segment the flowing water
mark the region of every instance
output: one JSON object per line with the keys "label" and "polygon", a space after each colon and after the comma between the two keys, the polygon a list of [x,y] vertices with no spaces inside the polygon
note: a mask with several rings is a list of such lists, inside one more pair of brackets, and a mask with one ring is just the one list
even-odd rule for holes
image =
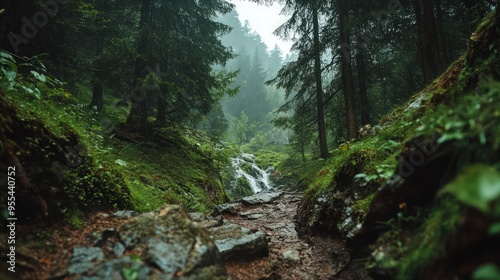
{"label": "flowing water", "polygon": [[[235,188],[238,186],[245,186],[251,189],[252,193],[258,193],[262,191],[272,190],[272,184],[270,180],[270,175],[274,171],[274,167],[268,167],[264,170],[259,167],[255,162],[255,155],[244,153],[239,156],[231,159],[231,164],[234,171],[234,175],[233,179],[231,183],[231,188]],[[242,185],[242,180],[244,181]]]}

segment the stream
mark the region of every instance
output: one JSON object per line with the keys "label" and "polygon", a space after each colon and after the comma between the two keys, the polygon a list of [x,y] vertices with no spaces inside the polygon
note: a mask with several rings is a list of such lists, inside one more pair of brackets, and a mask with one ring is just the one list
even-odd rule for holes
{"label": "stream", "polygon": [[[352,264],[351,257],[343,240],[327,234],[317,234],[313,236],[299,236],[296,229],[295,220],[298,206],[302,198],[303,192],[293,192],[275,189],[270,179],[275,170],[272,166],[262,170],[255,162],[255,155],[244,153],[239,156],[231,159],[231,164],[234,171],[234,176],[228,189],[229,192],[241,194],[254,194],[242,197],[231,203],[220,205],[212,215],[223,219],[223,225],[236,225],[249,230],[254,233],[263,233],[267,242],[267,255],[257,255],[253,253],[256,249],[256,245],[245,245],[248,249],[240,251],[227,258],[225,265],[231,279],[357,279],[367,279],[365,271]],[[207,228],[217,242],[220,230],[213,228]],[[240,187],[245,187],[252,192],[243,192]]]}
{"label": "stream", "polygon": [[255,163],[255,155],[247,153],[243,153],[235,158],[231,158],[231,168],[233,171],[233,176],[227,188],[233,199],[237,199],[249,195],[258,193],[262,191],[269,191],[274,188],[270,179],[271,174],[275,171],[274,167],[270,166],[265,169],[263,169]]}

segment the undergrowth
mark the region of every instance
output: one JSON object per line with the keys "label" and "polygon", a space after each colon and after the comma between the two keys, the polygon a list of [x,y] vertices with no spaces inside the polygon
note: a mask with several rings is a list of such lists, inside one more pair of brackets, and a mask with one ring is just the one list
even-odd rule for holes
{"label": "undergrowth", "polygon": [[[4,75],[0,79],[0,83],[5,92],[6,101],[14,107],[21,120],[35,120],[45,127],[55,138],[74,141],[63,156],[67,158],[74,157],[70,168],[63,166],[54,172],[60,177],[62,194],[67,200],[68,207],[62,207],[60,212],[66,213],[72,224],[76,215],[70,214],[79,209],[92,209],[96,205],[111,209],[132,207],[139,211],[150,211],[166,204],[181,204],[189,211],[207,211],[217,204],[228,201],[220,171],[228,162],[229,156],[234,153],[233,148],[214,143],[211,139],[200,132],[182,127],[161,129],[155,128],[154,140],[124,131],[122,125],[125,121],[129,110],[128,106],[115,106],[121,100],[106,93],[104,110],[100,112],[88,106],[92,94],[88,88],[81,86],[72,86],[75,92],[68,92],[63,83],[45,73],[45,69],[26,64],[31,71],[20,73],[17,64],[10,55],[1,52],[1,69]],[[72,134],[78,140],[68,139],[68,133]]]}

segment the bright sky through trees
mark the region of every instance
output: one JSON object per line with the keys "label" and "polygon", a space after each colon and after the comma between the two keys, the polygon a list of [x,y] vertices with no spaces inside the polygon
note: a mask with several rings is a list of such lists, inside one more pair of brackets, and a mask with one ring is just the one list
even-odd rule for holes
{"label": "bright sky through trees", "polygon": [[272,50],[276,44],[282,49],[284,55],[289,54],[292,43],[291,41],[284,41],[272,34],[276,28],[277,28],[288,19],[288,17],[280,14],[282,6],[279,4],[274,4],[271,6],[259,5],[253,2],[241,0],[229,0],[229,2],[235,4],[237,13],[239,14],[240,21],[244,23],[247,19],[252,30],[257,32],[268,47],[268,49]]}

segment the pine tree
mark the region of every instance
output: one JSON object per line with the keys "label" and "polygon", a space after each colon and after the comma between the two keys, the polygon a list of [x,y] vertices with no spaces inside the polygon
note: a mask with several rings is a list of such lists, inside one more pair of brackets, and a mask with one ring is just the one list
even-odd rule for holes
{"label": "pine tree", "polygon": [[[165,119],[176,122],[196,122],[201,120],[201,115],[207,114],[217,101],[210,93],[211,89],[218,86],[212,67],[217,64],[223,64],[232,57],[230,51],[222,45],[219,36],[230,31],[229,27],[214,21],[219,13],[226,13],[232,10],[232,5],[224,1],[217,0],[207,1],[185,1],[143,0],[143,7],[151,7],[141,9],[141,36],[138,42],[138,56],[136,66],[136,76],[139,83],[149,89],[141,92],[144,98],[138,98],[139,106],[132,107],[128,122],[134,124],[143,124],[151,112],[151,108],[155,103],[152,97],[156,97],[157,119],[162,124]],[[158,93],[154,94],[153,88],[144,83],[147,74],[156,74],[161,80]]]}
{"label": "pine tree", "polygon": [[[322,158],[327,158],[329,155],[327,146],[326,129],[324,110],[322,71],[321,58],[324,48],[321,44],[319,20],[319,13],[321,1],[287,1],[286,9],[292,12],[291,18],[275,32],[282,37],[286,37],[294,32],[301,36],[299,40],[294,44],[293,49],[297,51],[299,56],[297,61],[287,63],[279,72],[276,78],[270,81],[278,87],[283,88],[286,92],[286,97],[290,99],[280,108],[279,112],[285,112],[290,110],[294,110],[296,115],[301,113],[300,108],[314,104],[315,115],[314,120],[319,142],[319,153]],[[310,119],[304,115],[300,117]]]}

